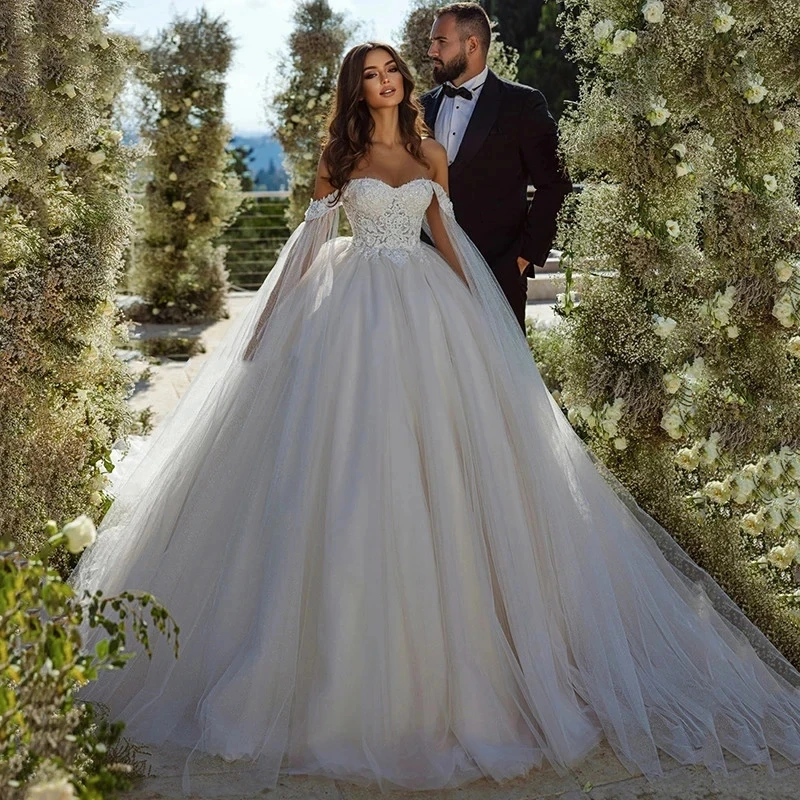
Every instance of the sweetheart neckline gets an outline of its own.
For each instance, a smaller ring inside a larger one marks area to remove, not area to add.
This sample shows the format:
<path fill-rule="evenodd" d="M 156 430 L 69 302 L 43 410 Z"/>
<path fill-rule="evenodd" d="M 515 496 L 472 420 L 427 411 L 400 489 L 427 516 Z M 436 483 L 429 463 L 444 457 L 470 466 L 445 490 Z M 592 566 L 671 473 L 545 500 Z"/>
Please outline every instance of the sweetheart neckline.
<path fill-rule="evenodd" d="M 398 190 L 406 186 L 419 182 L 433 183 L 433 180 L 428 178 L 422 177 L 410 180 L 399 185 L 395 186 L 379 178 L 370 176 L 361 176 L 349 179 L 350 183 L 357 181 L 374 181 L 394 190 Z"/>

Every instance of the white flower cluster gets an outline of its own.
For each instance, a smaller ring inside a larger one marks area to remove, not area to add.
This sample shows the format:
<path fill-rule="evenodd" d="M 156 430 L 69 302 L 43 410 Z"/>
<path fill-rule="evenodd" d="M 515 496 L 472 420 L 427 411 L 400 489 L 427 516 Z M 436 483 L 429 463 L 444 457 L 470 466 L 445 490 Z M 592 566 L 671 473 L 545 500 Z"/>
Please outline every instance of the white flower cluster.
<path fill-rule="evenodd" d="M 781 258 L 775 265 L 775 274 L 779 283 L 785 284 L 777 294 L 771 313 L 784 328 L 791 328 L 800 325 L 800 262 L 791 263 Z M 792 344 L 790 351 L 794 355 L 793 348 Z"/>
<path fill-rule="evenodd" d="M 645 20 L 651 24 L 659 24 L 664 21 L 665 13 L 664 3 L 660 0 L 646 0 L 641 10 Z"/>
<path fill-rule="evenodd" d="M 699 314 L 702 318 L 709 319 L 716 328 L 720 329 L 724 328 L 728 338 L 734 339 L 739 336 L 740 330 L 737 325 L 731 324 L 730 313 L 734 305 L 736 288 L 729 284 L 724 291 L 717 291 L 713 298 L 701 304 Z"/>
<path fill-rule="evenodd" d="M 702 439 L 698 441 L 690 448 L 682 448 L 676 455 L 675 460 L 678 466 L 688 472 L 693 472 L 699 465 L 708 466 L 714 466 L 719 458 L 719 443 L 721 436 L 717 431 L 711 433 L 707 439 Z"/>
<path fill-rule="evenodd" d="M 318 121 L 316 118 L 326 113 L 326 108 L 331 98 L 331 92 L 325 92 L 321 93 L 314 87 L 308 89 L 306 93 L 294 95 L 292 98 L 296 110 L 290 117 L 289 121 L 285 123 L 286 130 L 292 131 L 295 126 L 303 126 L 316 125 Z M 307 113 L 316 110 L 310 119 Z"/>
<path fill-rule="evenodd" d="M 764 77 L 756 72 L 747 79 L 743 94 L 748 103 L 752 105 L 760 104 L 765 98 L 769 92 L 764 86 Z"/>
<path fill-rule="evenodd" d="M 628 443 L 627 439 L 619 434 L 619 424 L 622 417 L 624 406 L 624 399 L 617 397 L 611 404 L 607 402 L 599 409 L 593 409 L 590 405 L 585 404 L 570 408 L 567 413 L 568 419 L 573 426 L 583 421 L 593 433 L 597 434 L 603 438 L 613 441 L 614 449 L 621 450 L 627 449 Z"/>
<path fill-rule="evenodd" d="M 622 55 L 636 44 L 638 38 L 636 32 L 626 29 L 617 29 L 613 21 L 609 19 L 604 19 L 596 24 L 593 31 L 595 39 L 603 51 L 607 52 L 613 55 Z"/>
<path fill-rule="evenodd" d="M 681 178 L 694 174 L 694 168 L 690 161 L 686 161 L 687 149 L 685 144 L 681 143 L 677 143 L 670 148 L 670 156 L 674 158 L 676 177 Z"/>
<path fill-rule="evenodd" d="M 691 426 L 691 419 L 696 409 L 694 400 L 695 396 L 708 382 L 704 359 L 700 357 L 696 357 L 691 364 L 685 362 L 679 374 L 671 373 L 665 374 L 663 379 L 666 391 L 675 397 L 664 413 L 660 425 L 672 439 L 678 440 L 682 438 L 688 433 Z"/>
<path fill-rule="evenodd" d="M 672 115 L 666 106 L 666 100 L 662 95 L 652 99 L 650 105 L 649 109 L 646 114 L 646 118 L 652 127 L 658 127 L 663 126 Z"/>
<path fill-rule="evenodd" d="M 652 316 L 652 324 L 654 332 L 659 338 L 666 339 L 673 333 L 678 323 L 672 317 L 664 317 L 654 313 Z"/>
<path fill-rule="evenodd" d="M 730 4 L 726 3 L 722 3 L 716 6 L 715 13 L 713 19 L 713 26 L 716 33 L 721 34 L 727 33 L 736 24 L 736 19 L 731 15 L 732 8 Z"/>

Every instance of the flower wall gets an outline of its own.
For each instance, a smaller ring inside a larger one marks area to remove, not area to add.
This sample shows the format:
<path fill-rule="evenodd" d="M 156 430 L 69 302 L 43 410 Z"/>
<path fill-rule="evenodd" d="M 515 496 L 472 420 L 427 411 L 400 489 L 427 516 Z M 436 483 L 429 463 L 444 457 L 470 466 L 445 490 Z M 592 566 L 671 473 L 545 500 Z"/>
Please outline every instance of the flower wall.
<path fill-rule="evenodd" d="M 0 376 L 0 519 L 4 532 L 13 531 L 22 552 L 33 552 L 41 542 L 42 526 L 50 515 L 61 521 L 90 510 L 98 517 L 107 503 L 103 490 L 110 449 L 130 423 L 123 399 L 131 381 L 125 368 L 114 356 L 114 341 L 125 336 L 114 305 L 115 287 L 122 268 L 122 255 L 132 232 L 127 180 L 133 156 L 111 124 L 111 105 L 121 86 L 135 47 L 124 37 L 108 34 L 99 1 L 41 0 L 0 4 Z"/>
<path fill-rule="evenodd" d="M 227 149 L 232 133 L 224 118 L 225 77 L 233 55 L 233 41 L 223 20 L 212 18 L 204 9 L 193 19 L 179 18 L 163 31 L 148 53 L 148 64 L 141 72 L 142 81 L 149 91 L 145 94 L 146 121 L 141 134 L 151 145 L 151 178 L 146 187 L 144 233 L 130 285 L 147 301 L 151 317 L 166 323 L 224 317 L 228 283 L 225 262 L 226 248 L 216 241 L 234 219 L 242 199 L 239 179 L 232 170 Z"/>
<path fill-rule="evenodd" d="M 287 217 L 291 229 L 300 223 L 313 193 L 317 166 L 322 142 L 326 132 L 326 120 L 335 90 L 339 66 L 352 31 L 343 14 L 333 12 L 327 0 L 300 0 L 294 14 L 294 28 L 289 38 L 289 53 L 278 68 L 281 88 L 272 98 L 270 107 L 274 122 L 276 135 L 285 155 L 285 166 L 290 178 L 290 200 Z"/>
<path fill-rule="evenodd" d="M 744 0 L 731 4 L 707 0 L 573 0 L 566 4 L 565 32 L 582 66 L 581 104 L 562 126 L 563 148 L 573 176 L 586 184 L 580 200 L 568 212 L 573 224 L 562 234 L 571 264 L 580 281 L 580 302 L 567 291 L 562 306 L 564 340 L 556 349 L 534 332 L 534 348 L 546 362 L 556 351 L 565 361 L 543 368 L 574 426 L 636 497 L 720 583 L 791 660 L 800 665 L 800 543 L 800 459 L 800 336 L 800 213 L 793 197 L 797 175 L 800 115 L 796 101 L 800 78 L 800 5 L 784 0 Z"/>

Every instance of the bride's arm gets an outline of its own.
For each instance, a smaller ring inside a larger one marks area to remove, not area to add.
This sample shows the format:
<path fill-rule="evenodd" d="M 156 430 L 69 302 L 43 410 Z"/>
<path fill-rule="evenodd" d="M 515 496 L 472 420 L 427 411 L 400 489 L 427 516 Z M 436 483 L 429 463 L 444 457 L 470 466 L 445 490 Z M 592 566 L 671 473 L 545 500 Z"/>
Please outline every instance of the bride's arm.
<path fill-rule="evenodd" d="M 426 213 L 427 220 L 435 247 L 457 275 L 467 284 L 466 278 L 460 265 L 455 251 L 447 234 L 441 215 L 438 199 L 434 193 L 431 203 Z M 440 184 L 447 193 L 449 189 L 447 157 L 446 151 L 442 145 L 432 139 L 424 139 L 423 144 L 423 154 L 430 164 L 433 175 L 431 179 Z"/>

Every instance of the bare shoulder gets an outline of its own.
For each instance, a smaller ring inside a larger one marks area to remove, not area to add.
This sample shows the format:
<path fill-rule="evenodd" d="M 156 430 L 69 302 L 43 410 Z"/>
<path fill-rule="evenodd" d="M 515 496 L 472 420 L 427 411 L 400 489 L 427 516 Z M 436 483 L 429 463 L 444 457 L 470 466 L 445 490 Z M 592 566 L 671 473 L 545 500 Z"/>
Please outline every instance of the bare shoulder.
<path fill-rule="evenodd" d="M 443 166 L 447 168 L 447 153 L 444 147 L 434 139 L 430 137 L 422 138 L 421 151 L 426 160 L 428 160 L 434 168 Z"/>

